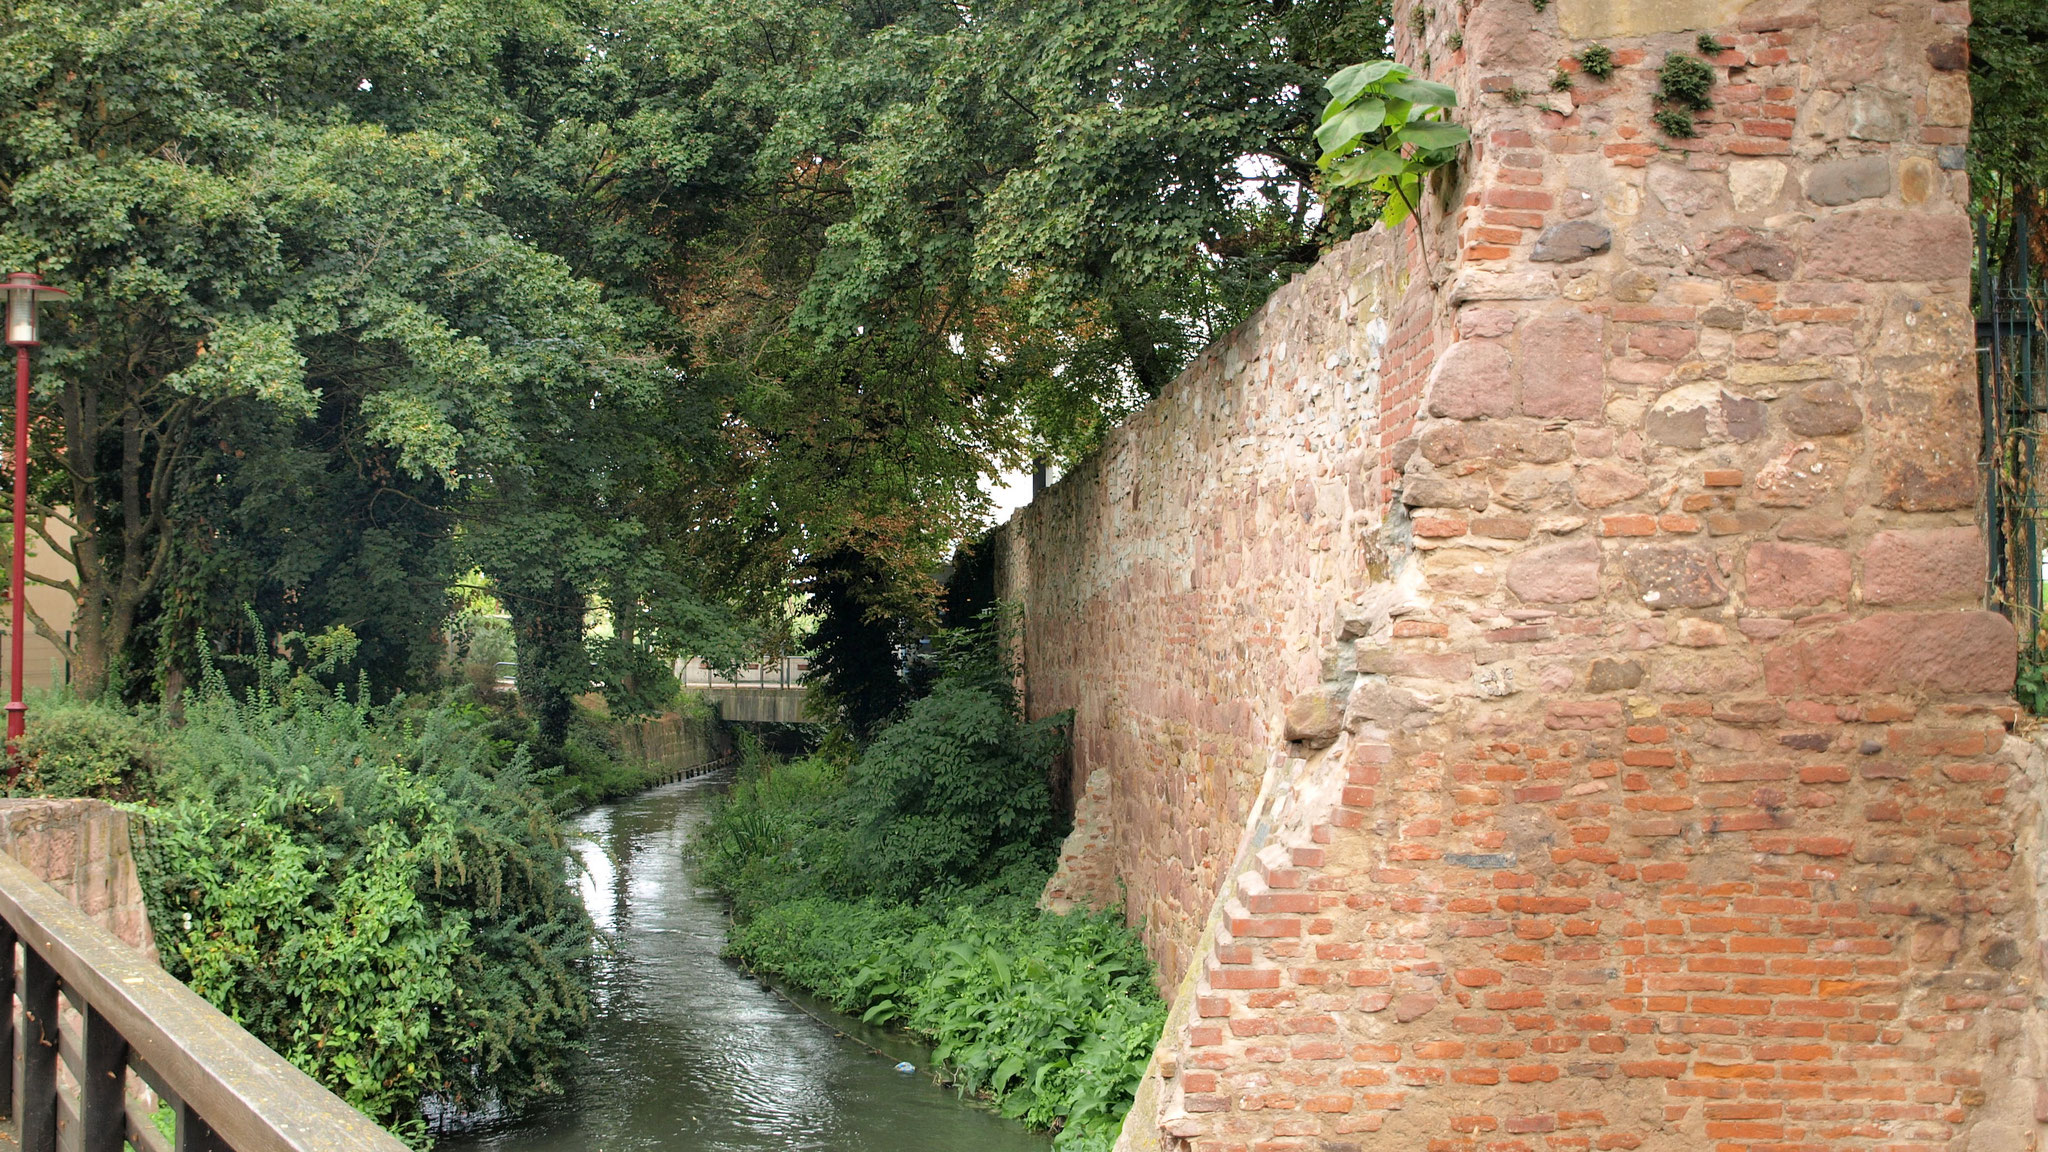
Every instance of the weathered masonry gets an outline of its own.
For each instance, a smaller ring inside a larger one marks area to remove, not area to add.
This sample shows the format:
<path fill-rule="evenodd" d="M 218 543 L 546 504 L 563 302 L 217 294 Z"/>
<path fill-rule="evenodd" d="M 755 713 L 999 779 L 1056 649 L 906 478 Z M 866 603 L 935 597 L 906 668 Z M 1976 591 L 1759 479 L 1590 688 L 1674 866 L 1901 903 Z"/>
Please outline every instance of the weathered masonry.
<path fill-rule="evenodd" d="M 2043 962 L 2035 908 L 2036 765 L 2008 735 L 2016 636 L 1985 604 L 1965 184 L 1968 4 L 1867 0 L 1431 0 L 1398 8 L 1397 54 L 1458 88 L 1476 146 L 1414 225 L 1356 236 L 1290 285 L 1012 524 L 1004 539 L 1007 593 L 1024 606 L 1028 707 L 1076 710 L 1077 829 L 1047 898 L 1126 906 L 1161 965 L 1176 1007 L 1123 1138 L 1130 1149 L 1487 1152 L 1612 1149 L 1986 1152 L 2038 1148 L 2048 1087 L 2048 1027 L 2032 1008 Z M 1705 52 L 1715 81 L 1693 139 L 1659 130 L 1656 74 L 1668 55 Z M 1598 43 L 1617 67 L 1602 81 L 1575 60 Z"/>

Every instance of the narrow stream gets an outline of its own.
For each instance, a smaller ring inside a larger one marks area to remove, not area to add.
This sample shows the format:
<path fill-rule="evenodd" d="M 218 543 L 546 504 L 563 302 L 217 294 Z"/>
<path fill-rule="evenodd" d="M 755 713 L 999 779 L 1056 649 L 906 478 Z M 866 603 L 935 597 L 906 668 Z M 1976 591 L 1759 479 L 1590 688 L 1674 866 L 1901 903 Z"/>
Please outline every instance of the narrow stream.
<path fill-rule="evenodd" d="M 594 971 L 594 1020 L 569 1100 L 521 1125 L 441 1142 L 438 1152 L 1031 1152 L 1045 1152 L 1049 1139 L 984 1110 L 931 1082 L 925 1051 L 808 1002 L 802 1007 L 757 983 L 718 955 L 725 939 L 724 909 L 715 893 L 699 886 L 684 851 L 720 784 L 708 779 L 671 784 L 617 803 L 596 807 L 571 820 L 586 867 L 581 889 L 595 922 L 617 946 Z M 893 1070 L 906 1059 L 918 1067 L 913 1075 Z"/>

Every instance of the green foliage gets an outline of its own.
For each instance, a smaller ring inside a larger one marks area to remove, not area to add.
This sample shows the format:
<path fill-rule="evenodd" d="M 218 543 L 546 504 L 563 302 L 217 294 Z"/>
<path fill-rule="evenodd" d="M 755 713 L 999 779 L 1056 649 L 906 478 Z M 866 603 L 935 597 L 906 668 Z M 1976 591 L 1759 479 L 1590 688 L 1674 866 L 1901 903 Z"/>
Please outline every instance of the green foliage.
<path fill-rule="evenodd" d="M 2014 694 L 2019 704 L 2029 712 L 2038 716 L 2048 716 L 2048 662 L 2039 651 L 2023 650 L 2021 654 L 2018 673 L 2014 688 Z"/>
<path fill-rule="evenodd" d="M 1712 67 L 1699 58 L 1681 53 L 1670 53 L 1659 70 L 1658 109 L 1653 118 L 1662 131 L 1675 138 L 1691 138 L 1697 135 L 1693 114 L 1712 109 L 1710 94 L 1715 77 Z"/>
<path fill-rule="evenodd" d="M 1696 48 L 1701 57 L 1713 57 L 1729 50 L 1728 46 L 1720 42 L 1710 33 L 1703 32 L 1698 35 L 1696 42 Z"/>
<path fill-rule="evenodd" d="M 962 1090 L 992 1097 L 1004 1114 L 1038 1127 L 1059 1127 L 1054 1147 L 1062 1152 L 1105 1152 L 1111 1146 L 1166 1015 L 1142 948 L 1117 914 L 1056 916 L 1038 912 L 1024 895 L 989 902 L 925 908 L 875 902 L 849 903 L 814 897 L 777 904 L 734 929 L 732 952 L 749 965 L 812 989 L 842 1010 L 917 1033 L 935 1044 L 934 1057 Z"/>
<path fill-rule="evenodd" d="M 1582 50 L 1576 58 L 1581 68 L 1589 75 L 1597 79 L 1606 80 L 1615 72 L 1616 66 L 1612 52 L 1603 44 L 1595 43 Z"/>
<path fill-rule="evenodd" d="M 15 785 L 17 791 L 30 794 L 64 796 L 90 796 L 119 802 L 146 799 L 154 793 L 162 752 L 155 734 L 145 722 L 124 711 L 87 705 L 71 697 L 52 695 L 33 703 L 34 722 L 28 725 L 19 745 L 23 770 Z"/>
<path fill-rule="evenodd" d="M 910 705 L 901 720 L 882 731 L 851 768 L 850 786 L 858 812 L 849 861 L 873 894 L 907 900 L 940 888 L 986 882 L 1011 866 L 1047 855 L 1058 843 L 1047 771 L 1054 756 L 1065 747 L 1070 716 L 1064 713 L 1029 723 L 1021 721 L 1015 674 L 993 626 L 946 638 L 940 677 L 929 694 Z"/>
<path fill-rule="evenodd" d="M 1412 77 L 1407 68 L 1392 61 L 1380 60 L 1353 65 L 1331 76 L 1324 86 L 1331 94 L 1315 136 L 1323 152 L 1319 164 L 1337 187 L 1364 185 L 1388 197 L 1381 217 L 1392 228 L 1420 206 L 1422 176 L 1455 160 L 1459 148 L 1471 138 L 1468 128 L 1448 122 L 1448 109 L 1456 104 L 1456 91 L 1445 85 Z"/>
<path fill-rule="evenodd" d="M 2015 289 L 2018 269 L 2027 266 L 2037 278 L 2048 265 L 2048 149 L 2043 142 L 2042 125 L 2048 122 L 2048 7 L 2029 0 L 1984 0 L 1971 8 L 1972 21 L 1966 44 L 1960 32 L 1945 49 L 1968 61 L 1972 108 L 1970 139 L 1970 187 L 1974 209 L 1987 219 L 1986 254 L 1996 276 Z M 2019 247 L 2022 234 L 2028 236 L 2032 249 L 2022 257 Z"/>
<path fill-rule="evenodd" d="M 1559 68 L 1554 73 L 1550 83 L 1550 87 L 1552 91 L 1562 92 L 1571 90 L 1573 86 L 1573 78 L 1567 70 Z"/>
<path fill-rule="evenodd" d="M 1690 112 L 1674 107 L 1659 108 L 1653 115 L 1653 120 L 1665 134 L 1678 139 L 1689 139 L 1697 136 L 1697 131 L 1693 116 Z"/>
<path fill-rule="evenodd" d="M 962 1090 L 988 1095 L 1009 1115 L 1060 1131 L 1056 1148 L 1107 1152 L 1164 1018 L 1142 947 L 1118 916 L 1046 916 L 1033 905 L 1055 846 L 1046 774 L 1065 722 L 1025 724 L 1017 716 L 1014 684 L 997 630 L 987 623 L 941 644 L 939 681 L 856 758 L 843 742 L 805 759 L 777 764 L 751 747 L 728 797 L 698 840 L 701 877 L 729 895 L 735 913 L 731 951 L 749 965 L 808 988 L 844 1010 L 921 1034 Z"/>
<path fill-rule="evenodd" d="M 519 751 L 492 737 L 488 712 L 463 700 L 371 702 L 324 688 L 306 668 L 282 661 L 254 667 L 251 689 L 237 696 L 217 669 L 185 701 L 182 725 L 100 704 L 53 701 L 39 709 L 27 750 L 37 760 L 20 783 L 44 793 L 150 797 L 153 806 L 136 809 L 143 888 L 166 968 L 306 1072 L 417 1146 L 428 1144 L 418 1104 L 429 1093 L 470 1108 L 494 1101 L 515 1109 L 558 1092 L 587 1013 L 588 918 L 565 880 L 568 858 L 552 807 Z M 331 665 L 346 653 L 317 639 L 306 645 Z"/>

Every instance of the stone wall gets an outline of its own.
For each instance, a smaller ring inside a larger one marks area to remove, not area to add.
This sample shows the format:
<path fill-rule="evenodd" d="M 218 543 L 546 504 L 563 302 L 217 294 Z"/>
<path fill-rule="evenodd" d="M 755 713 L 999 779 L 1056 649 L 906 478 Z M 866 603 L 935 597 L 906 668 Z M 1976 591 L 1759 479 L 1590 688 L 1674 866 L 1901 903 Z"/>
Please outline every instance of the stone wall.
<path fill-rule="evenodd" d="M 155 962 L 159 957 L 139 883 L 127 814 L 104 801 L 85 799 L 0 799 L 0 847 L 108 931 Z"/>
<path fill-rule="evenodd" d="M 1967 1149 L 2033 1148 L 2040 1137 L 2013 1056 L 2041 963 L 2027 860 L 2035 811 L 2007 736 L 2016 639 L 2005 619 L 1984 610 L 1966 212 L 1967 4 L 1874 0 L 1436 0 L 1399 13 L 1398 53 L 1458 87 L 1476 146 L 1420 226 L 1351 239 L 1210 353 L 1103 451 L 1011 524 L 1008 590 L 1024 607 L 1028 707 L 1076 709 L 1077 830 L 1049 897 L 1124 903 L 1160 963 L 1176 1008 L 1124 1137 L 1128 1146 L 1224 1149 Z M 1715 37 L 1713 109 L 1684 140 L 1655 125 L 1657 69 L 1670 53 L 1698 53 L 1702 31 Z M 1597 42 L 1618 66 L 1603 82 L 1574 60 Z"/>
<path fill-rule="evenodd" d="M 1157 401 L 1113 433 L 1099 453 L 1017 515 L 1001 544 L 1006 597 L 1026 605 L 1027 705 L 1035 716 L 1073 708 L 1077 828 L 1048 900 L 1103 905 L 1126 900 L 1168 982 L 1179 979 L 1237 846 L 1263 775 L 1284 743 L 1281 723 L 1288 699 L 1323 678 L 1340 594 L 1364 588 L 1384 546 L 1378 530 L 1387 498 L 1379 451 L 1388 420 L 1387 395 L 1406 389 L 1411 414 L 1426 362 L 1414 358 L 1411 345 L 1426 334 L 1428 291 L 1414 248 L 1375 232 L 1354 237 L 1278 293 L 1254 316 L 1197 360 Z"/>

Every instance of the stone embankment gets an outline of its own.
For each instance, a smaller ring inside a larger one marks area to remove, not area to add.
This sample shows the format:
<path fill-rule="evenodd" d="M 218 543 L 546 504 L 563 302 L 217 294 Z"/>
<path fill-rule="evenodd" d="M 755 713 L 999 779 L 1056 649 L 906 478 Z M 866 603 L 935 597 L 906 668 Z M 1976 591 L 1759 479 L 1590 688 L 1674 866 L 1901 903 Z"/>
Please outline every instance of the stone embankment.
<path fill-rule="evenodd" d="M 1476 143 L 1412 225 L 1353 237 L 1287 287 L 1008 528 L 1004 584 L 1024 609 L 1027 704 L 1034 715 L 1074 707 L 1077 826 L 1048 899 L 1123 905 L 1143 928 L 1176 1004 L 1124 1144 L 1207 1151 L 1390 1148 L 1453 1152 L 1638 1149 L 1976 1151 L 2037 1148 L 2048 1081 L 2032 1001 L 2043 963 L 2036 893 L 2042 767 L 2009 729 L 2016 635 L 1985 603 L 1967 212 L 1967 4 L 1853 0 L 1432 0 L 1398 13 L 1397 54 L 1457 88 Z M 1714 85 L 1690 139 L 1658 126 L 1660 66 L 1706 49 Z M 1617 67 L 1602 80 L 1579 62 L 1597 44 Z"/>

